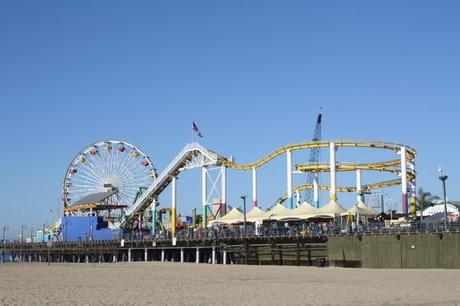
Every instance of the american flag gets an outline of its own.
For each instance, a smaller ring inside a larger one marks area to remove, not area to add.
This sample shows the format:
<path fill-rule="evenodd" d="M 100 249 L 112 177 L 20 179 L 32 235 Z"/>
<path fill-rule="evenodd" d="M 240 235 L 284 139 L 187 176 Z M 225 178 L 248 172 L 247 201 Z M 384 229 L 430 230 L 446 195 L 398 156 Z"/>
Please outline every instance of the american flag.
<path fill-rule="evenodd" d="M 195 123 L 196 122 L 192 122 L 192 127 L 193 131 L 197 134 L 197 136 L 202 138 L 203 137 L 198 127 Z"/>

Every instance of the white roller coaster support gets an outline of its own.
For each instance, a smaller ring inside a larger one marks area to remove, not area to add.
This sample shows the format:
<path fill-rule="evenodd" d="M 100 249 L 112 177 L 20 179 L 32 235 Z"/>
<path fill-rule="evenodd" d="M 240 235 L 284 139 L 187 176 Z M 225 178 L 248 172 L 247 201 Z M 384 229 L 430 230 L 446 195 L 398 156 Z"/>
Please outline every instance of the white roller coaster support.
<path fill-rule="evenodd" d="M 318 180 L 319 176 L 318 173 L 314 173 L 313 180 L 313 197 L 314 203 L 313 205 L 318 208 L 319 208 L 319 184 Z M 311 202 L 310 204 L 312 204 Z"/>
<path fill-rule="evenodd" d="M 255 167 L 253 167 L 252 170 L 252 195 L 253 205 L 255 208 L 258 204 L 257 197 L 257 171 Z"/>
<path fill-rule="evenodd" d="M 296 194 L 296 207 L 300 206 L 301 199 L 300 198 L 300 193 L 297 189 Z"/>
<path fill-rule="evenodd" d="M 202 169 L 202 226 L 203 228 L 207 228 L 207 168 L 203 166 Z"/>
<path fill-rule="evenodd" d="M 171 193 L 172 191 L 171 198 L 171 209 L 172 207 L 171 214 L 171 232 L 173 237 L 177 236 L 176 235 L 176 226 L 177 216 L 176 212 L 177 198 L 177 179 L 174 175 L 172 178 L 172 184 Z"/>
<path fill-rule="evenodd" d="M 356 186 L 357 200 L 358 202 L 362 202 L 363 201 L 362 186 L 362 177 L 361 170 L 356 170 Z"/>
<path fill-rule="evenodd" d="M 416 218 L 417 213 L 416 208 L 416 185 L 415 180 L 413 181 L 411 181 L 410 184 L 411 197 L 410 198 L 411 212 L 414 218 Z"/>
<path fill-rule="evenodd" d="M 402 210 L 404 215 L 408 215 L 407 198 L 407 163 L 406 148 L 403 146 L 400 151 L 401 165 L 401 178 L 402 198 Z"/>
<path fill-rule="evenodd" d="M 156 235 L 156 224 L 157 216 L 156 203 L 156 199 L 153 199 L 151 205 L 152 224 L 152 236 L 155 237 Z"/>
<path fill-rule="evenodd" d="M 287 159 L 287 198 L 290 204 L 290 207 L 292 210 L 293 206 L 292 187 L 292 153 L 289 149 L 286 153 Z"/>
<path fill-rule="evenodd" d="M 331 201 L 335 201 L 337 200 L 336 193 L 336 150 L 335 143 L 331 142 L 329 146 L 330 148 L 330 199 Z"/>
<path fill-rule="evenodd" d="M 225 210 L 222 213 L 221 211 L 221 216 L 225 215 L 227 210 L 227 167 L 224 165 L 222 165 L 221 180 L 221 190 L 222 208 L 220 208 Z"/>

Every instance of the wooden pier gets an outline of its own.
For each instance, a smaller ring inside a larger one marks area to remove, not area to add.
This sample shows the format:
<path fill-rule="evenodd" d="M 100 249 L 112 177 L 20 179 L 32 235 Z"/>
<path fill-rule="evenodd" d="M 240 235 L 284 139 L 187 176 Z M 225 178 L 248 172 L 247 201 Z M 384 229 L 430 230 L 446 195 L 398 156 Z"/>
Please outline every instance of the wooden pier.
<path fill-rule="evenodd" d="M 3 261 L 30 262 L 69 262 L 76 263 L 150 261 L 186 262 L 218 264 L 283 265 L 296 265 L 301 266 L 316 265 L 317 258 L 325 260 L 327 256 L 327 239 L 323 236 L 318 237 L 296 236 L 266 236 L 264 237 L 214 238 L 206 239 L 190 239 L 178 240 L 174 246 L 170 240 L 116 241 L 57 242 L 39 243 L 7 243 L 0 246 L 0 255 Z"/>

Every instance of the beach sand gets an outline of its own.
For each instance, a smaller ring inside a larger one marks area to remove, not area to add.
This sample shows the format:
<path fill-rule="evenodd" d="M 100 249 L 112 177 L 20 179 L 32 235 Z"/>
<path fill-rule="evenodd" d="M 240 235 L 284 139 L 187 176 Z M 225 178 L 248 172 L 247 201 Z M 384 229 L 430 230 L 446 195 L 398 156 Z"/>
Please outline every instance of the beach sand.
<path fill-rule="evenodd" d="M 136 262 L 132 263 L 68 264 L 53 263 L 49 266 L 40 263 L 6 264 L 0 265 L 0 305 L 176 305 L 402 305 L 460 305 L 460 270 L 383 270 L 276 266 L 217 265 L 185 263 Z"/>

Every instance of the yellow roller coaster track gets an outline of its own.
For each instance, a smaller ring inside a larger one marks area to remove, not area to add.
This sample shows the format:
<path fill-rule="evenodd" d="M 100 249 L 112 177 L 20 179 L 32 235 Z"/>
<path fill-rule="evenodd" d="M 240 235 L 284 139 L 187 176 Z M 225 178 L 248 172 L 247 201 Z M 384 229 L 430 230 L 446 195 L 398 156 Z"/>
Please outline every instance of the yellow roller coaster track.
<path fill-rule="evenodd" d="M 369 190 L 384 188 L 399 185 L 401 184 L 401 179 L 392 180 L 363 185 L 362 188 L 363 191 L 371 191 Z M 354 185 L 350 187 L 336 187 L 336 192 L 355 192 L 358 190 Z M 292 190 L 292 194 L 306 189 L 314 189 L 313 185 L 306 185 L 302 185 L 297 187 Z M 318 186 L 318 190 L 328 191 L 330 190 L 330 186 L 325 185 Z M 284 202 L 287 198 L 287 194 L 282 195 L 275 203 L 280 203 Z"/>
<path fill-rule="evenodd" d="M 346 162 L 338 163 L 336 167 L 337 171 L 343 172 L 348 171 L 362 170 L 375 171 L 380 171 L 394 173 L 401 173 L 401 164 L 400 160 L 392 160 L 390 161 L 379 162 L 371 163 L 356 163 Z M 315 163 L 313 164 L 302 164 L 296 165 L 296 170 L 302 172 L 330 172 L 330 167 L 329 163 Z M 415 179 L 416 174 L 415 170 L 408 169 L 407 174 L 407 178 L 411 181 Z"/>
<path fill-rule="evenodd" d="M 402 147 L 406 148 L 407 161 L 410 162 L 415 158 L 416 151 L 412 148 L 399 144 L 389 142 L 377 141 L 364 141 L 342 140 L 337 140 L 331 141 L 308 142 L 284 146 L 277 149 L 260 159 L 254 162 L 245 164 L 238 164 L 223 158 L 222 163 L 233 169 L 240 170 L 249 170 L 253 168 L 257 168 L 267 163 L 278 156 L 288 151 L 292 151 L 316 148 L 324 148 L 329 147 L 330 143 L 334 143 L 336 147 L 365 148 L 392 150 L 396 152 L 400 151 Z"/>

